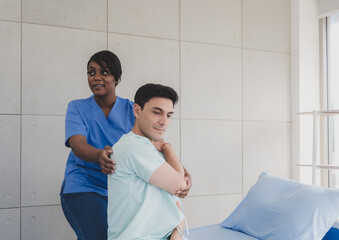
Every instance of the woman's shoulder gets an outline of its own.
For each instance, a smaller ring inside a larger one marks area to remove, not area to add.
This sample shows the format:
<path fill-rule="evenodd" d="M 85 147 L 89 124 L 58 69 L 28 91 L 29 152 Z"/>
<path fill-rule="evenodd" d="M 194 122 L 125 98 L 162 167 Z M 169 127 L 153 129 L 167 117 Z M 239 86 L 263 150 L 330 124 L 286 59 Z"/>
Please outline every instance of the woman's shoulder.
<path fill-rule="evenodd" d="M 77 99 L 72 100 L 69 102 L 69 106 L 71 104 L 79 105 L 83 104 L 87 104 L 91 103 L 91 102 L 93 99 L 93 95 L 87 98 L 79 99 Z"/>
<path fill-rule="evenodd" d="M 78 99 L 72 100 L 68 103 L 68 108 L 72 108 L 81 109 L 86 108 L 84 109 L 91 108 L 92 102 L 94 98 L 92 97 L 94 96 L 90 96 L 90 97 L 82 99 Z"/>
<path fill-rule="evenodd" d="M 132 106 L 134 105 L 134 102 L 126 98 L 124 98 L 117 96 L 117 99 L 119 99 L 120 103 Z"/>

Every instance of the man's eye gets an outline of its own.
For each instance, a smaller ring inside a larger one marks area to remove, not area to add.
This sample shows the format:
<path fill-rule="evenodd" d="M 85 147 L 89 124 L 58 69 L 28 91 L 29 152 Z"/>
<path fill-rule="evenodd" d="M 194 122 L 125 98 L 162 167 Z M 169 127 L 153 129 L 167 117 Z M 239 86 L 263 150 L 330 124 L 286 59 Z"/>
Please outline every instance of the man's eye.
<path fill-rule="evenodd" d="M 160 113 L 161 112 L 155 111 L 154 110 L 154 114 L 159 115 Z"/>
<path fill-rule="evenodd" d="M 172 118 L 172 115 L 169 115 L 166 117 L 171 118 Z"/>

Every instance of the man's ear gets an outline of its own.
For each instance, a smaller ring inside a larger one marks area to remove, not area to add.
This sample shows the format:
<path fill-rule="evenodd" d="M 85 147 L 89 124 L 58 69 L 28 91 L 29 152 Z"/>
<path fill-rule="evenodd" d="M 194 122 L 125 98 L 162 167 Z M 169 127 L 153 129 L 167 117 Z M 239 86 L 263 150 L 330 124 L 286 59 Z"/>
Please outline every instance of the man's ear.
<path fill-rule="evenodd" d="M 138 104 L 134 104 L 133 108 L 134 112 L 135 118 L 138 118 L 139 115 L 142 110 L 140 106 Z"/>

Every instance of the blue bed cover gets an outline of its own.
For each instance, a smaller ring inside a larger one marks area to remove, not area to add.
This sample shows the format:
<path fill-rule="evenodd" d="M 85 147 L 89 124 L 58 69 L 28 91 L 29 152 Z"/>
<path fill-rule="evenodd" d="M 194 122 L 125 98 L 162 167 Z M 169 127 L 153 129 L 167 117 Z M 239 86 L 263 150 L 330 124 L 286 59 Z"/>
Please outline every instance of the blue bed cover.
<path fill-rule="evenodd" d="M 188 239 L 191 240 L 246 240 L 258 240 L 258 239 L 237 231 L 220 226 L 220 224 L 214 224 L 216 225 L 212 225 L 195 228 L 189 230 L 189 234 Z M 327 233 L 323 239 L 324 240 L 338 240 L 339 238 L 339 230 L 335 228 L 331 228 L 329 232 Z"/>
<path fill-rule="evenodd" d="M 221 226 L 219 225 L 221 224 L 214 224 L 216 225 L 212 225 L 196 228 L 190 229 L 188 239 L 191 240 L 223 240 L 227 239 L 234 240 L 258 240 L 258 239 L 245 234 L 234 230 L 225 228 Z"/>

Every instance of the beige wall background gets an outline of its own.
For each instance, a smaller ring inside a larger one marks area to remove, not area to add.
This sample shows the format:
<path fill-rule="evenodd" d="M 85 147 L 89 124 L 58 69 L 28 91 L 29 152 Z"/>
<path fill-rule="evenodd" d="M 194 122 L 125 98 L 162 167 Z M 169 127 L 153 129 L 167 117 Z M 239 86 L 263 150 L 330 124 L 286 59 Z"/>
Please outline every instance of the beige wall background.
<path fill-rule="evenodd" d="M 276 176 L 291 178 L 291 0 L 71 0 L 0 0 L 0 201 L 0 231 L 1 239 L 47 240 L 76 239 L 63 216 L 58 196 L 69 149 L 64 146 L 64 120 L 67 103 L 73 99 L 86 97 L 91 94 L 87 85 L 86 64 L 90 56 L 98 50 L 108 49 L 118 54 L 123 66 L 122 82 L 117 89 L 118 96 L 132 99 L 137 88 L 147 82 L 156 82 L 172 86 L 180 93 L 180 100 L 167 137 L 174 145 L 184 165 L 192 175 L 193 185 L 189 196 L 184 201 L 189 227 L 196 227 L 220 222 L 230 214 L 256 180 L 261 171 L 266 171 Z"/>

